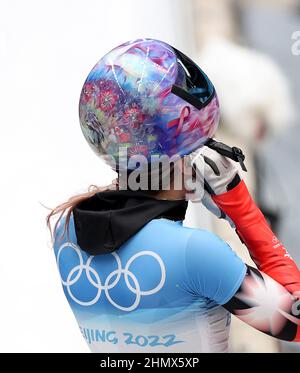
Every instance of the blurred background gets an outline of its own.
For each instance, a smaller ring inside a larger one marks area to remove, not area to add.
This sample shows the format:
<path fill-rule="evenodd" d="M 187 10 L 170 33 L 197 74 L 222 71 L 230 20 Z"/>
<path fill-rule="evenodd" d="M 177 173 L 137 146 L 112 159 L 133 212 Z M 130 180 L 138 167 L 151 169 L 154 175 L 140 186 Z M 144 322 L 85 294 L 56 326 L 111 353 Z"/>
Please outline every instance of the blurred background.
<path fill-rule="evenodd" d="M 131 39 L 150 37 L 166 41 L 192 57 L 204 69 L 215 84 L 220 100 L 222 116 L 217 138 L 231 145 L 240 146 L 246 155 L 246 164 L 249 170 L 245 178 L 255 198 L 274 229 L 300 266 L 300 253 L 298 235 L 300 201 L 298 195 L 300 180 L 297 164 L 300 159 L 299 137 L 300 131 L 300 0 L 109 0 L 47 0 L 2 0 L 0 4 L 0 67 L 1 131 L 0 141 L 2 206 L 0 215 L 2 256 L 0 261 L 1 301 L 0 315 L 2 320 L 0 346 L 0 352 L 87 352 L 88 350 L 61 289 L 60 280 L 45 223 L 47 211 L 41 204 L 52 208 L 75 194 L 86 191 L 90 184 L 107 185 L 115 174 L 98 160 L 83 140 L 78 119 L 78 103 L 81 87 L 88 73 L 99 58 L 113 47 Z M 296 344 L 279 342 L 253 330 L 233 317 L 230 350 L 234 352 L 300 352 Z M 216 232 L 232 246 L 245 261 L 251 263 L 248 253 L 225 222 L 217 221 L 197 204 L 190 205 L 185 225 L 207 228 Z"/>

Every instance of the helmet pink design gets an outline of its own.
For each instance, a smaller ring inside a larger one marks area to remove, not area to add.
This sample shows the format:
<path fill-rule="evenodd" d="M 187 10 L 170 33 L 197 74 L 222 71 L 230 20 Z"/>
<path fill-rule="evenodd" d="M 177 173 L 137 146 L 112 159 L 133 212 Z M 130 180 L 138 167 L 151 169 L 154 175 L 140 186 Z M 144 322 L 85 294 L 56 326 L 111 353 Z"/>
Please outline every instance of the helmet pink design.
<path fill-rule="evenodd" d="M 217 96 L 212 83 L 202 70 L 189 58 L 175 48 L 161 41 L 150 39 L 138 39 L 121 45 L 106 54 L 94 67 L 88 76 L 82 89 L 79 107 L 80 123 L 84 136 L 97 155 L 103 156 L 106 161 L 117 169 L 121 168 L 120 149 L 126 147 L 126 158 L 136 155 L 144 155 L 149 163 L 163 155 L 168 155 L 173 160 L 188 154 L 200 147 L 213 136 L 217 128 L 219 120 L 219 105 Z M 129 167 L 126 159 L 125 168 Z"/>

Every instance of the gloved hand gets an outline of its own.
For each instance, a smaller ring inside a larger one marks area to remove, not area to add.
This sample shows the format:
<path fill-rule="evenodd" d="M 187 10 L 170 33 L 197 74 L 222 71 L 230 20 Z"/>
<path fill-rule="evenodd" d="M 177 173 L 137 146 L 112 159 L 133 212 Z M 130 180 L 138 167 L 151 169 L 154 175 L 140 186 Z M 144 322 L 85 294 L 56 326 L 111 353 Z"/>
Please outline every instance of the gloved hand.
<path fill-rule="evenodd" d="M 239 160 L 236 155 L 238 151 L 232 150 L 238 148 L 231 148 L 221 143 L 219 143 L 213 140 L 213 148 L 205 146 L 190 154 L 190 160 L 191 164 L 195 170 L 199 179 L 203 180 L 204 187 L 204 191 L 201 202 L 207 209 L 217 217 L 228 221 L 233 228 L 235 228 L 235 224 L 233 222 L 217 205 L 213 200 L 212 196 L 225 193 L 234 188 L 241 180 L 241 168 L 238 162 Z M 241 161 L 245 160 L 241 152 Z"/>
<path fill-rule="evenodd" d="M 204 177 L 204 185 L 205 193 L 202 203 L 212 212 L 220 218 L 226 218 L 236 230 L 241 240 L 246 246 L 250 255 L 257 266 L 259 270 L 267 274 L 281 284 L 292 294 L 298 294 L 300 287 L 300 272 L 296 264 L 284 246 L 272 231 L 259 208 L 257 207 L 240 175 L 240 171 L 238 165 L 232 160 L 238 161 L 245 170 L 244 157 L 241 151 L 236 148 L 231 148 L 223 144 L 214 141 L 198 151 L 190 154 L 190 161 L 194 168 L 197 174 L 201 173 L 200 177 Z"/>

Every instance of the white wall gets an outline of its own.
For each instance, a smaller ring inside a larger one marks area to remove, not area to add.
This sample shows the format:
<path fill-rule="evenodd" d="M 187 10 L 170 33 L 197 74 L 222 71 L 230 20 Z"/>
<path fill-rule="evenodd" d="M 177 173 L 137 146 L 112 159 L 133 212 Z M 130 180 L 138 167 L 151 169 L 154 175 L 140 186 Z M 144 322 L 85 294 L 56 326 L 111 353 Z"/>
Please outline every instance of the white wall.
<path fill-rule="evenodd" d="M 83 82 L 91 68 L 102 55 L 116 45 L 128 40 L 140 37 L 152 37 L 164 40 L 193 55 L 195 51 L 190 16 L 190 0 L 86 0 L 82 1 L 66 0 L 37 1 L 31 0 L 0 0 L 0 82 L 1 128 L 0 145 L 1 167 L 1 212 L 0 216 L 1 236 L 0 282 L 1 286 L 0 316 L 2 321 L 0 344 L 0 352 L 73 352 L 87 351 L 85 343 L 64 297 L 51 248 L 46 246 L 49 239 L 45 224 L 46 211 L 39 203 L 52 207 L 76 193 L 84 191 L 90 183 L 105 185 L 110 181 L 113 174 L 92 154 L 81 133 L 77 112 L 79 95 Z"/>

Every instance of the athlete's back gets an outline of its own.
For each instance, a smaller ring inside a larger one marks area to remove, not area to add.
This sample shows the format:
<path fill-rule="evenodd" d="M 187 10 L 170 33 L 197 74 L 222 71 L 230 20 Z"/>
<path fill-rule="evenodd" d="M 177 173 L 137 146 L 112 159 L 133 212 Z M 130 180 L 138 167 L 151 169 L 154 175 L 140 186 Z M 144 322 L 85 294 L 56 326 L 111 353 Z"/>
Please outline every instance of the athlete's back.
<path fill-rule="evenodd" d="M 70 226 L 70 240 L 64 235 L 62 240 L 55 239 L 54 249 L 63 287 L 66 296 L 77 320 L 81 331 L 91 350 L 95 352 L 227 352 L 230 321 L 230 314 L 221 305 L 226 303 L 234 295 L 244 279 L 246 266 L 234 253 L 229 246 L 214 235 L 206 231 L 184 227 L 181 221 L 174 221 L 164 218 L 152 219 L 116 250 L 111 253 L 102 255 L 90 255 L 78 245 L 73 215 L 71 215 Z M 63 218 L 55 237 L 59 237 L 64 226 Z"/>

